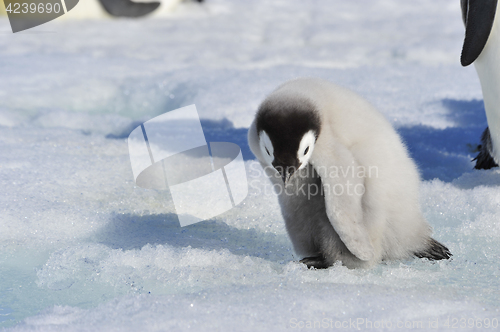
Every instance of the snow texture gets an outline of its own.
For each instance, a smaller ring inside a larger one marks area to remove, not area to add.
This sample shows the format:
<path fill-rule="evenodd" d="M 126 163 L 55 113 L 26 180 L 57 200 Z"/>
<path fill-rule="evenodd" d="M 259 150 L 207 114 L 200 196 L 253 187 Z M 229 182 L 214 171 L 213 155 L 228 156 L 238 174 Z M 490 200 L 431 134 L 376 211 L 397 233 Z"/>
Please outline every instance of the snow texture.
<path fill-rule="evenodd" d="M 500 318 L 500 189 L 500 170 L 473 171 L 474 149 L 486 124 L 480 84 L 473 67 L 461 68 L 459 58 L 464 31 L 458 0 L 358 0 L 354 1 L 300 0 L 208 0 L 201 5 L 186 1 L 168 16 L 137 20 L 56 21 L 12 35 L 7 18 L 0 17 L 0 324 L 8 331 L 219 331 L 348 330 L 425 330 L 436 326 L 441 330 L 493 330 Z M 326 270 L 308 270 L 296 260 L 274 193 L 246 144 L 246 133 L 259 103 L 281 82 L 299 76 L 322 77 L 352 89 L 371 101 L 399 131 L 422 173 L 421 205 L 437 240 L 448 246 L 454 256 L 451 261 L 432 262 L 419 260 L 383 263 L 370 270 L 350 270 L 338 264 Z M 135 187 L 125 138 L 139 124 L 164 112 L 192 104 L 197 105 L 207 140 L 236 142 L 243 150 L 249 182 L 249 196 L 235 208 L 211 220 L 180 228 L 169 192 Z"/>

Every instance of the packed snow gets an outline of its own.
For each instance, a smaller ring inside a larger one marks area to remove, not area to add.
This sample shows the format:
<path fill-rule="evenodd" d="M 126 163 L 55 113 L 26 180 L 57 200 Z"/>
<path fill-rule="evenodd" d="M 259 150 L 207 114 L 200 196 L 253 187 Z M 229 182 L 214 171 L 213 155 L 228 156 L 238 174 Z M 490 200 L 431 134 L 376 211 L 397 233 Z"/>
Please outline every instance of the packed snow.
<path fill-rule="evenodd" d="M 59 20 L 13 35 L 6 17 L 0 17 L 0 301 L 0 326 L 10 331 L 268 331 L 324 329 L 363 330 L 497 330 L 500 318 L 500 170 L 475 171 L 471 160 L 486 122 L 479 81 L 473 67 L 461 68 L 459 60 L 464 31 L 458 0 L 361 0 L 351 1 L 251 0 L 207 0 L 203 3 L 183 2 L 172 13 L 138 20 Z M 386 262 L 368 270 L 350 270 L 339 264 L 325 270 L 309 270 L 297 262 L 272 188 L 248 148 L 245 135 L 260 101 L 280 83 L 299 76 L 322 77 L 352 89 L 368 99 L 389 119 L 404 139 L 422 174 L 421 205 L 437 240 L 448 246 L 454 257 L 449 261 L 431 262 L 424 260 Z M 241 146 L 248 176 L 249 195 L 240 205 L 213 219 L 181 228 L 168 190 L 146 190 L 135 186 L 127 148 L 127 135 L 139 124 L 165 112 L 196 103 L 207 141 L 229 141 Z"/>

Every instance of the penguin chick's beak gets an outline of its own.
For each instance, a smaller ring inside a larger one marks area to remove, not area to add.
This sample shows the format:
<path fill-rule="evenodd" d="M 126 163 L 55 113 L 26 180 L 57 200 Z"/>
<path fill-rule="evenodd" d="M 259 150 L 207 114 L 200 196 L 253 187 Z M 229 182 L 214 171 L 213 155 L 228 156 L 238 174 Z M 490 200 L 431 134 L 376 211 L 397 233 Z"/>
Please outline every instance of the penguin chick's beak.
<path fill-rule="evenodd" d="M 295 171 L 295 167 L 291 166 L 287 166 L 289 167 L 286 167 L 286 171 L 284 167 L 280 167 L 278 171 L 280 174 L 282 178 L 284 184 L 286 185 L 291 176 L 293 175 Z"/>

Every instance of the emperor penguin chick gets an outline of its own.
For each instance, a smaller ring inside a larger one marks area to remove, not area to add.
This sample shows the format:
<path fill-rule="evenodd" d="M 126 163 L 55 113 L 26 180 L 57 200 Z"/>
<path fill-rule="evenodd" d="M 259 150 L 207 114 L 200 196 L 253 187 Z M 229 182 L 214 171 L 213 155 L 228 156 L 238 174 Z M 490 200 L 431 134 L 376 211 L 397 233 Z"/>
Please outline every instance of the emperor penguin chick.
<path fill-rule="evenodd" d="M 263 101 L 249 130 L 248 136 L 249 146 L 271 180 L 277 193 L 287 231 L 297 254 L 304 258 L 300 261 L 309 267 L 326 268 L 339 261 L 349 268 L 369 267 L 383 260 L 406 259 L 413 257 L 427 258 L 433 260 L 447 259 L 451 257 L 449 250 L 431 237 L 431 229 L 420 210 L 418 197 L 420 180 L 418 172 L 399 136 L 385 118 L 365 100 L 351 91 L 324 80 L 311 78 L 302 78 L 289 81 L 280 86 Z"/>

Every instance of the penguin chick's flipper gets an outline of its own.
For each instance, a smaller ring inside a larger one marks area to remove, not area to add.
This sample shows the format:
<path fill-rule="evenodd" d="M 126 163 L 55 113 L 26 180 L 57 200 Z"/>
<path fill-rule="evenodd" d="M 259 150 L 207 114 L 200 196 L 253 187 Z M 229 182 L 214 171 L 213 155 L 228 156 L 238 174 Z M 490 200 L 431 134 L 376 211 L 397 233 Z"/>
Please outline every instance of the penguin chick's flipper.
<path fill-rule="evenodd" d="M 467 66 L 474 62 L 481 53 L 488 39 L 494 21 L 497 3 L 497 0 L 461 0 L 462 14 L 466 29 L 464 42 L 461 57 L 461 62 L 462 66 Z"/>
<path fill-rule="evenodd" d="M 138 3 L 128 0 L 99 0 L 104 8 L 110 15 L 118 17 L 140 17 L 148 14 L 154 11 L 160 6 L 160 2 L 156 2 Z"/>
<path fill-rule="evenodd" d="M 494 160 L 491 155 L 492 147 L 492 142 L 488 126 L 484 131 L 481 137 L 481 145 L 479 145 L 479 154 L 472 160 L 476 162 L 475 169 L 490 169 L 494 167 L 498 167 L 498 164 Z"/>
<path fill-rule="evenodd" d="M 315 257 L 308 257 L 304 258 L 298 262 L 305 264 L 308 268 L 322 269 L 326 269 L 331 265 L 328 265 L 324 257 L 322 256 L 319 256 Z"/>
<path fill-rule="evenodd" d="M 429 247 L 425 250 L 421 252 L 415 253 L 414 255 L 419 258 L 426 258 L 430 260 L 438 260 L 447 259 L 451 258 L 452 255 L 447 247 L 443 245 L 437 241 L 431 238 L 429 242 Z"/>
<path fill-rule="evenodd" d="M 330 222 L 342 241 L 350 252 L 362 261 L 370 261 L 374 256 L 374 249 L 367 228 L 363 221 L 362 194 L 355 191 L 350 195 L 346 194 L 342 195 L 335 194 L 338 188 L 345 190 L 350 187 L 364 186 L 363 178 L 355 176 L 354 172 L 350 172 L 344 176 L 330 176 L 331 165 L 347 170 L 353 167 L 357 170 L 358 164 L 353 155 L 344 145 L 332 142 L 330 146 L 322 147 L 325 151 L 335 151 L 331 154 L 320 154 L 311 156 L 311 162 L 321 179 L 324 191 L 326 212 Z"/>

